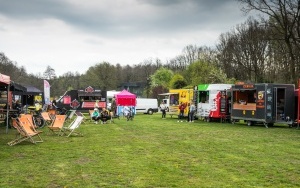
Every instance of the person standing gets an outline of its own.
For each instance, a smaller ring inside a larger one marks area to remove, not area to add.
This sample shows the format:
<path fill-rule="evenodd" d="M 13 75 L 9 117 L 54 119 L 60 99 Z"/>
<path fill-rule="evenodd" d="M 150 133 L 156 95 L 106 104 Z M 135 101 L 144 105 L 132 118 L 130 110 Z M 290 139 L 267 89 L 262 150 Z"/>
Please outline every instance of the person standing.
<path fill-rule="evenodd" d="M 162 119 L 165 119 L 166 117 L 166 111 L 167 107 L 164 102 L 163 100 L 160 105 L 160 109 L 162 113 Z"/>
<path fill-rule="evenodd" d="M 184 111 L 186 107 L 186 106 L 182 101 L 179 106 L 180 113 L 179 114 L 179 119 L 183 119 L 184 117 Z"/>
<path fill-rule="evenodd" d="M 94 108 L 95 108 L 99 109 L 99 100 L 96 100 L 94 104 Z"/>
<path fill-rule="evenodd" d="M 194 104 L 193 105 L 192 100 L 190 103 L 188 117 L 188 122 L 194 122 L 194 114 L 196 110 L 196 108 Z"/>
<path fill-rule="evenodd" d="M 112 98 L 111 104 L 111 108 L 112 116 L 115 117 L 116 116 L 116 112 L 117 106 L 115 96 Z"/>

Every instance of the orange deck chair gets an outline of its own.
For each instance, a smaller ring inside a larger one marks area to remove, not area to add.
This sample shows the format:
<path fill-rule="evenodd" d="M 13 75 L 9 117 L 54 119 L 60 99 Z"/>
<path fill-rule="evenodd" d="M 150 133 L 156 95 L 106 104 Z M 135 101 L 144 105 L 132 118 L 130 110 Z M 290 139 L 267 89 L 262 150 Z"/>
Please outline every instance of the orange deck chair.
<path fill-rule="evenodd" d="M 59 131 L 60 133 L 64 125 L 66 117 L 66 115 L 56 115 L 54 120 L 50 126 L 48 126 L 49 129 L 51 133 L 53 133 L 59 135 Z"/>

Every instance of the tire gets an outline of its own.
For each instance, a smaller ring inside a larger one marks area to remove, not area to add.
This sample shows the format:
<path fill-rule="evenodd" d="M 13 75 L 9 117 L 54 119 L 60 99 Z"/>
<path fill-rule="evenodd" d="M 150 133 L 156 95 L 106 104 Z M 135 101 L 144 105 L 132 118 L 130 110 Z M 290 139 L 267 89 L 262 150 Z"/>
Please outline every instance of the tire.
<path fill-rule="evenodd" d="M 148 113 L 149 115 L 153 115 L 153 110 L 152 109 L 148 109 Z"/>
<path fill-rule="evenodd" d="M 37 117 L 34 117 L 34 121 L 36 126 L 40 128 L 43 128 L 45 124 L 45 122 L 43 118 L 39 116 L 35 116 Z"/>
<path fill-rule="evenodd" d="M 250 126 L 254 123 L 252 121 L 247 121 L 247 126 Z"/>

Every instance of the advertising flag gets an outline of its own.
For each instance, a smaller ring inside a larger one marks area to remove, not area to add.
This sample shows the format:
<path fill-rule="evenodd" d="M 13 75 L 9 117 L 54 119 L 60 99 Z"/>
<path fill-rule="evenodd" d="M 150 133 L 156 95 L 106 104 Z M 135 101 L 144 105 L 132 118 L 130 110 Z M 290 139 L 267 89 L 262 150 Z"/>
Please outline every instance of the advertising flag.
<path fill-rule="evenodd" d="M 48 81 L 46 80 L 44 80 L 44 96 L 45 104 L 50 104 L 50 85 Z"/>

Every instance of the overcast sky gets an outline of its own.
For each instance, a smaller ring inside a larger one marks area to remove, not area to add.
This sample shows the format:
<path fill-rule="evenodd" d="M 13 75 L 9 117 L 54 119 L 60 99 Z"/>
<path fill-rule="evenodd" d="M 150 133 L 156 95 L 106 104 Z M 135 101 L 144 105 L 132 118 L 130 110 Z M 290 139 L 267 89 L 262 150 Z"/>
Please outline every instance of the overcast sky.
<path fill-rule="evenodd" d="M 104 61 L 114 64 L 129 65 L 137 64 L 151 58 L 160 58 L 164 62 L 181 54 L 183 48 L 188 45 L 207 46 L 213 47 L 217 44 L 219 35 L 229 31 L 237 25 L 244 22 L 246 18 L 240 10 L 239 4 L 234 0 L 0 0 L 0 51 L 19 66 L 24 66 L 29 74 L 43 73 L 48 65 L 53 68 L 58 76 L 69 71 L 83 73 L 91 66 Z"/>

